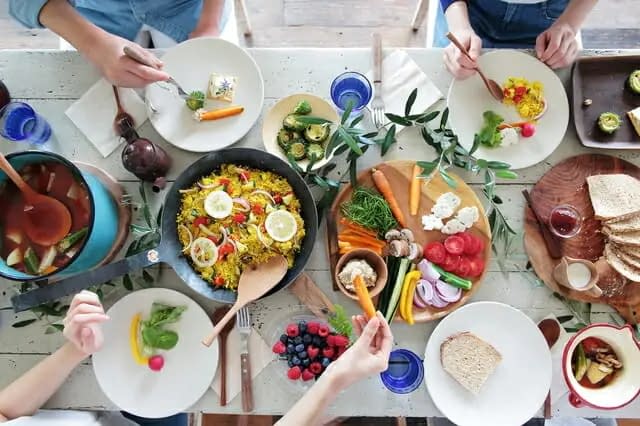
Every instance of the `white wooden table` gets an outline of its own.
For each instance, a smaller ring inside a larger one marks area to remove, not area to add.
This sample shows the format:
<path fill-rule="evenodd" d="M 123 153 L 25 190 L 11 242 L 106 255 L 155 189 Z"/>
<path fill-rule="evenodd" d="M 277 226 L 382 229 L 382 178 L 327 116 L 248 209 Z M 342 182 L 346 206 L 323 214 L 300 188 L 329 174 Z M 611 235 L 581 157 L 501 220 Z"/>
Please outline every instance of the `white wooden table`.
<path fill-rule="evenodd" d="M 99 166 L 117 178 L 133 197 L 138 202 L 137 180 L 121 166 L 119 150 L 106 159 L 97 152 L 64 114 L 65 109 L 85 92 L 99 77 L 98 72 L 75 52 L 45 51 L 0 51 L 0 77 L 9 88 L 14 98 L 26 100 L 52 124 L 55 139 L 47 146 L 74 161 L 83 161 Z M 280 98 L 299 92 L 313 93 L 328 98 L 331 79 L 345 70 L 369 71 L 371 58 L 369 49 L 249 49 L 263 72 L 265 83 L 265 112 Z M 0 285 L 0 389 L 61 345 L 63 338 L 60 333 L 44 335 L 46 324 L 38 323 L 19 329 L 10 327 L 13 322 L 31 317 L 30 313 L 14 315 L 9 302 L 15 283 L 2 281 Z M 474 299 L 500 301 L 518 308 L 537 321 L 549 314 L 566 314 L 567 310 L 546 287 L 537 285 L 529 273 L 524 272 L 526 257 L 519 243 L 517 253 L 511 257 L 508 274 L 503 274 L 494 263 Z M 440 415 L 423 386 L 410 395 L 394 395 L 386 390 L 378 377 L 373 377 L 344 392 L 329 409 L 330 414 L 341 416 L 397 416 L 428 417 Z M 529 188 L 554 164 L 569 156 L 590 151 L 579 145 L 572 123 L 562 144 L 545 162 L 521 171 L 517 180 L 499 184 L 498 192 L 504 201 L 504 210 L 510 223 L 521 233 L 524 202 L 520 193 L 522 189 Z M 99 409 L 116 409 L 98 388 L 91 366 L 88 362 L 79 367 L 47 405 L 52 408 Z M 283 414 L 298 397 L 278 388 L 280 370 L 270 365 L 254 381 L 255 414 Z M 297 300 L 287 290 L 254 305 L 254 326 L 263 333 L 289 310 L 299 308 Z M 356 304 L 331 290 L 325 247 L 324 227 L 322 228 L 306 270 L 331 299 L 356 312 Z M 443 67 L 440 50 L 408 49 L 408 53 L 445 94 L 452 78 Z M 397 347 L 409 348 L 422 356 L 428 338 L 436 323 L 411 326 L 392 324 Z M 400 135 L 399 143 L 385 158 L 432 159 L 434 152 L 409 129 Z M 640 419 L 640 399 L 623 409 L 612 412 L 598 412 L 587 409 L 575 410 L 564 398 L 552 408 L 556 416 L 596 416 Z M 237 413 L 241 411 L 241 401 L 237 396 L 225 409 L 219 406 L 215 394 L 210 390 L 190 411 Z M 211 312 L 215 305 L 197 295 L 182 283 L 172 270 L 166 269 L 157 285 L 177 289 L 192 297 Z M 169 178 L 174 179 L 183 169 L 198 158 L 197 154 L 188 153 L 163 144 L 175 161 Z M 235 145 L 262 148 L 261 119 L 245 138 Z M 611 308 L 595 305 L 592 319 L 609 322 Z M 640 155 L 637 151 L 609 152 L 640 165 Z M 140 130 L 142 135 L 157 142 L 162 140 L 147 121 Z M 0 140 L 1 152 L 25 149 L 22 145 Z M 123 289 L 107 295 L 107 307 L 123 295 Z M 376 164 L 375 153 L 369 153 L 359 166 Z M 156 208 L 163 201 L 161 194 L 151 197 Z M 566 84 L 570 73 L 565 70 L 558 73 Z M 481 180 L 470 177 L 477 191 Z M 136 221 L 142 219 L 134 212 Z"/>

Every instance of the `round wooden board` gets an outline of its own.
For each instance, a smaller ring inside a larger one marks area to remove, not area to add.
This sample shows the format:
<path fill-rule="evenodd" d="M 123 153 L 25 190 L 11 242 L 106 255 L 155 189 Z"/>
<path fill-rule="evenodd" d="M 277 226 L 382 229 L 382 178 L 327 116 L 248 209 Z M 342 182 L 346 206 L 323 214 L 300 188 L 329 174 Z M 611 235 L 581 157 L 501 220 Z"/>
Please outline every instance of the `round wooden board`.
<path fill-rule="evenodd" d="M 536 273 L 550 289 L 574 300 L 608 304 L 615 308 L 628 322 L 638 323 L 637 314 L 640 310 L 640 284 L 631 283 L 614 271 L 602 257 L 605 239 L 601 231 L 601 222 L 595 219 L 586 180 L 588 176 L 600 174 L 626 174 L 640 179 L 640 168 L 617 157 L 597 154 L 585 154 L 566 159 L 547 172 L 532 189 L 531 196 L 534 205 L 542 220 L 547 222 L 551 211 L 557 204 L 571 204 L 583 215 L 583 223 L 580 233 L 572 238 L 560 241 L 561 253 L 570 257 L 595 261 L 600 275 L 599 286 L 603 291 L 602 296 L 597 298 L 584 293 L 571 290 L 558 284 L 551 274 L 560 260 L 551 258 L 531 208 L 525 207 L 524 236 L 525 249 Z"/>
<path fill-rule="evenodd" d="M 423 215 L 428 214 L 439 196 L 448 192 L 455 192 L 461 199 L 461 207 L 476 206 L 480 213 L 480 219 L 469 232 L 484 239 L 485 247 L 485 270 L 482 276 L 475 280 L 471 290 L 464 292 L 462 298 L 457 302 L 440 309 L 430 307 L 426 309 L 419 309 L 414 306 L 414 321 L 419 322 L 426 322 L 441 318 L 466 303 L 478 288 L 486 272 L 491 254 L 491 230 L 483 206 L 471 188 L 457 175 L 450 173 L 457 183 L 457 189 L 453 189 L 437 174 L 427 183 L 423 183 L 421 187 L 421 196 L 418 214 L 414 216 L 409 214 L 409 190 L 413 167 L 416 162 L 400 160 L 383 163 L 373 167 L 384 173 L 394 190 L 394 194 L 406 218 L 408 228 L 412 230 L 417 243 L 423 246 L 430 241 L 441 241 L 444 235 L 438 231 L 423 231 L 421 220 Z M 341 229 L 339 221 L 341 216 L 340 205 L 351 198 L 352 190 L 351 185 L 346 185 L 337 196 L 332 205 L 327 218 L 327 243 L 332 280 L 337 261 L 340 256 L 337 241 L 337 235 Z M 371 168 L 359 173 L 358 180 L 359 185 L 371 188 L 375 188 L 371 175 Z"/>

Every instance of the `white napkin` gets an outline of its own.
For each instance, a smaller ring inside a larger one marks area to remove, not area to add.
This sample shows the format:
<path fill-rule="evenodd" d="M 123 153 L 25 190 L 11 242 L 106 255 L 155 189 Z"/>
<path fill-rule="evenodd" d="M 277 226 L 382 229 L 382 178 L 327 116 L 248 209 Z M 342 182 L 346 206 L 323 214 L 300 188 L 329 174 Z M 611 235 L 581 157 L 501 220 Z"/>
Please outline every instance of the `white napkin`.
<path fill-rule="evenodd" d="M 567 398 L 569 390 L 564 379 L 562 368 L 562 363 L 563 351 L 566 343 L 572 336 L 572 334 L 567 333 L 560 324 L 560 333 L 557 342 L 551 347 L 552 369 L 552 380 L 550 390 L 552 408 L 562 397 Z M 556 320 L 555 315 L 550 315 L 545 318 Z"/>
<path fill-rule="evenodd" d="M 227 359 L 226 386 L 227 402 L 232 401 L 241 391 L 240 343 L 240 336 L 236 326 L 227 336 Z M 252 330 L 248 340 L 249 354 L 249 358 L 251 366 L 252 380 L 274 359 L 274 354 L 256 330 Z M 211 387 L 218 396 L 220 392 L 220 384 L 221 368 L 218 368 L 217 372 Z"/>
<path fill-rule="evenodd" d="M 412 113 L 417 114 L 425 111 L 431 106 L 444 96 L 429 78 L 409 56 L 405 51 L 400 50 L 396 50 L 384 58 L 382 64 L 382 96 L 385 106 L 385 112 L 404 116 L 404 110 L 406 102 L 411 92 L 416 88 L 418 89 L 418 96 L 412 108 Z M 365 76 L 373 83 L 373 71 L 369 71 Z M 385 116 L 385 124 L 389 122 Z"/>
<path fill-rule="evenodd" d="M 92 86 L 85 94 L 68 108 L 65 113 L 101 154 L 105 157 L 109 156 L 121 143 L 120 137 L 116 135 L 113 124 L 117 110 L 114 93 L 111 84 L 104 79 L 100 79 L 97 83 Z M 119 88 L 119 94 L 123 108 L 132 116 L 137 128 L 146 121 L 147 116 L 145 103 L 133 89 L 125 88 Z"/>

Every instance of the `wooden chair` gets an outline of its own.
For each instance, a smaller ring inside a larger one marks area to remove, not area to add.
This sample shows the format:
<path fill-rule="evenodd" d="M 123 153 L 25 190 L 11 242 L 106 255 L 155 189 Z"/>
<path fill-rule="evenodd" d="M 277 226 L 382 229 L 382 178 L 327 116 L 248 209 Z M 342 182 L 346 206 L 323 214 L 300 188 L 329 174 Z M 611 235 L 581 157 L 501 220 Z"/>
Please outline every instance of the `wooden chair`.
<path fill-rule="evenodd" d="M 245 0 L 234 0 L 235 2 L 236 18 L 239 24 L 243 26 L 244 29 L 242 34 L 246 37 L 250 37 L 252 34 L 252 29 L 247 9 Z"/>

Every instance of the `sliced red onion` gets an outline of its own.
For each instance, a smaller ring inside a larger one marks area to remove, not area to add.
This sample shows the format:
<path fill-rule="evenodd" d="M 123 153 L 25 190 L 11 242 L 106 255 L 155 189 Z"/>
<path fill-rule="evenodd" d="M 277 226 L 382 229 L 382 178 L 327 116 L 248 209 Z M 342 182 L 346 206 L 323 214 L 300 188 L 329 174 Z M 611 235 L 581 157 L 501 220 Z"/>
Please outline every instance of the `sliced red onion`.
<path fill-rule="evenodd" d="M 247 170 L 242 168 L 236 167 L 236 171 L 239 175 L 241 179 L 244 183 L 248 182 L 249 178 L 245 175 L 249 172 Z"/>
<path fill-rule="evenodd" d="M 432 300 L 430 301 L 430 305 L 437 308 L 443 308 L 445 307 L 450 303 L 442 299 L 438 292 L 433 291 L 435 292 L 434 293 Z"/>
<path fill-rule="evenodd" d="M 178 229 L 183 231 L 186 232 L 189 238 L 188 244 L 187 245 L 183 250 L 183 252 L 187 252 L 190 248 L 192 244 L 193 240 L 193 235 L 189 229 L 184 225 L 180 224 L 182 225 L 178 225 Z"/>
<path fill-rule="evenodd" d="M 228 233 L 225 227 L 223 225 L 221 228 L 221 231 L 223 235 L 223 239 L 221 243 L 218 245 L 220 246 L 224 245 L 228 240 Z"/>
<path fill-rule="evenodd" d="M 274 206 L 276 203 L 272 195 L 266 191 L 262 190 L 254 190 L 250 195 L 258 194 L 266 196 L 271 202 Z"/>
<path fill-rule="evenodd" d="M 228 242 L 234 247 L 234 251 L 238 251 L 236 243 L 233 238 L 229 237 L 231 238 L 228 238 Z"/>
<path fill-rule="evenodd" d="M 220 186 L 222 186 L 216 183 L 206 185 L 199 182 L 197 182 L 197 184 L 200 188 L 205 189 L 212 189 Z"/>
<path fill-rule="evenodd" d="M 438 280 L 435 285 L 436 292 L 441 299 L 447 302 L 457 302 L 461 298 L 462 290 L 447 283 L 443 281 Z"/>
<path fill-rule="evenodd" d="M 440 277 L 440 273 L 434 268 L 432 263 L 425 259 L 422 259 L 418 264 L 418 268 L 420 271 L 423 279 L 428 281 L 431 283 L 435 283 Z"/>
<path fill-rule="evenodd" d="M 233 203 L 240 205 L 242 208 L 237 209 L 244 212 L 250 211 L 250 203 L 245 199 L 240 197 L 238 198 L 234 198 L 232 199 Z"/>
<path fill-rule="evenodd" d="M 418 293 L 417 291 L 414 295 L 413 300 L 413 305 L 421 309 L 425 309 L 427 306 L 427 305 L 421 298 Z"/>
<path fill-rule="evenodd" d="M 421 279 L 418 283 L 416 287 L 416 292 L 419 296 L 425 303 L 429 303 L 434 296 L 435 291 L 434 290 L 433 285 L 429 282 L 425 280 Z"/>

